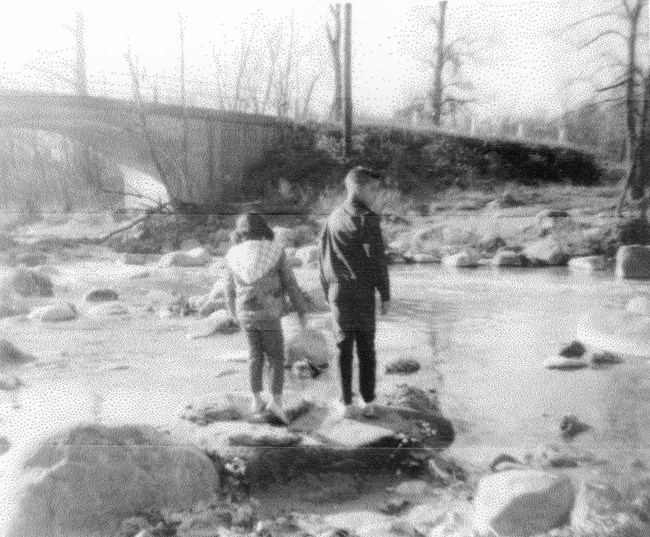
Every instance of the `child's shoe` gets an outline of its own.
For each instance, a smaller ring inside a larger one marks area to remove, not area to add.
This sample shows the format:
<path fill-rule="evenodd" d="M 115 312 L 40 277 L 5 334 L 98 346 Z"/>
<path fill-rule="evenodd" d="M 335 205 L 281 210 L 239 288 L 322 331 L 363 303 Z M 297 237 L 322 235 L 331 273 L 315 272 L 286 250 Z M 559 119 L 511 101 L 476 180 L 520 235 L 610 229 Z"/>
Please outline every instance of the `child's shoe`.
<path fill-rule="evenodd" d="M 286 414 L 280 405 L 275 402 L 271 402 L 265 409 L 284 424 L 287 425 L 289 424 L 289 420 Z"/>
<path fill-rule="evenodd" d="M 333 416 L 337 419 L 352 419 L 356 417 L 357 413 L 357 409 L 354 404 L 345 404 L 340 401 L 336 401 L 333 405 Z"/>
<path fill-rule="evenodd" d="M 368 418 L 375 418 L 376 416 L 376 405 L 373 401 L 368 403 L 364 403 L 362 409 L 362 413 L 363 417 Z"/>
<path fill-rule="evenodd" d="M 261 398 L 254 398 L 251 404 L 251 408 L 250 409 L 252 414 L 254 415 L 258 415 L 262 413 L 267 407 L 267 403 L 264 399 L 260 397 Z"/>

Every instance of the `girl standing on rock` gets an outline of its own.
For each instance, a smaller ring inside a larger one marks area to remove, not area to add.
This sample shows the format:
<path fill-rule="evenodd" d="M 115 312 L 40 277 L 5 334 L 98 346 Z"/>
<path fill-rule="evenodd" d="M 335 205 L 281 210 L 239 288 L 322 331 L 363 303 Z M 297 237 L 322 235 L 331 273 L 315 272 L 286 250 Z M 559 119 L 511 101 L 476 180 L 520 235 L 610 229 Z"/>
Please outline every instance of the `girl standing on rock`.
<path fill-rule="evenodd" d="M 285 311 L 285 297 L 288 296 L 293 307 L 297 312 L 302 326 L 306 325 L 306 301 L 298 285 L 282 245 L 274 240 L 274 234 L 260 214 L 251 212 L 238 217 L 235 229 L 231 237 L 232 246 L 226 256 L 226 283 L 225 294 L 230 312 L 244 330 L 248 340 L 250 355 L 250 386 L 253 394 L 252 413 L 257 414 L 267 410 L 284 423 L 289 423 L 282 406 L 282 396 L 284 380 L 284 342 L 280 320 Z M 268 404 L 262 396 L 263 383 L 264 355 L 266 355 L 271 371 L 271 387 L 272 401 Z"/>

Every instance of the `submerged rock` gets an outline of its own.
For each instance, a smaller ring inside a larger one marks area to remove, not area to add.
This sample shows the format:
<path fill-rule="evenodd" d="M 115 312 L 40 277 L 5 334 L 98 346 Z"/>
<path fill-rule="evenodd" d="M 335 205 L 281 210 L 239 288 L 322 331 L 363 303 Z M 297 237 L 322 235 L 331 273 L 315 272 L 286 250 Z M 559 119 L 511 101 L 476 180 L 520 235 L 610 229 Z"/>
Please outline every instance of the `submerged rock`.
<path fill-rule="evenodd" d="M 123 520 L 149 509 L 185 509 L 199 501 L 212 499 L 220 486 L 215 464 L 197 448 L 174 443 L 168 436 L 148 426 L 126 426 L 112 427 L 95 424 L 74 426 L 40 443 L 22 467 L 24 487 L 20 492 L 18 507 L 10 523 L 7 537 L 40 537 L 44 535 L 62 534 L 69 535 L 114 535 Z"/>
<path fill-rule="evenodd" d="M 525 257 L 521 254 L 517 252 L 510 250 L 498 250 L 494 256 L 491 261 L 491 265 L 498 267 L 521 267 L 525 265 L 527 261 Z"/>
<path fill-rule="evenodd" d="M 607 365 L 623 363 L 624 359 L 618 355 L 607 351 L 596 351 L 591 354 L 591 358 L 592 364 L 597 365 Z"/>
<path fill-rule="evenodd" d="M 546 532 L 564 523 L 568 520 L 576 493 L 569 478 L 548 472 L 532 470 L 509 470 L 486 476 L 480 480 L 474 499 L 474 526 L 479 535 L 486 536 L 495 533 L 504 537 L 528 537 Z"/>

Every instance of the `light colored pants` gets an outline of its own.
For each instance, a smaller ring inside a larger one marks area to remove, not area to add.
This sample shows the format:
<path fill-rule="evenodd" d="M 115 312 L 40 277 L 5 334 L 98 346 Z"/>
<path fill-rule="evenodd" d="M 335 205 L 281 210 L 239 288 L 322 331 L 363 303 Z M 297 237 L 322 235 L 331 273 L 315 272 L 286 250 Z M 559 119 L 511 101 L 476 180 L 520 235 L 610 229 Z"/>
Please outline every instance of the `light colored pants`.
<path fill-rule="evenodd" d="M 281 329 L 244 329 L 249 343 L 249 372 L 250 386 L 253 393 L 263 392 L 264 356 L 266 355 L 271 371 L 271 392 L 274 396 L 282 394 L 284 382 L 284 339 Z"/>

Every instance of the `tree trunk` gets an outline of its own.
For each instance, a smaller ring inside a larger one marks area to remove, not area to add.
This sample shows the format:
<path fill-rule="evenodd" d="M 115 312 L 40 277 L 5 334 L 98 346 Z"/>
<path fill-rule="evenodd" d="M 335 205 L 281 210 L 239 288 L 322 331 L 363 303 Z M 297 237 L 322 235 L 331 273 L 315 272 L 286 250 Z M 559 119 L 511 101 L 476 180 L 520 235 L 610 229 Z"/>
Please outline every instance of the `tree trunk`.
<path fill-rule="evenodd" d="M 627 62 L 625 90 L 626 94 L 626 115 L 627 137 L 628 141 L 627 145 L 628 151 L 626 156 L 629 163 L 631 163 L 633 148 L 636 146 L 638 133 L 637 128 L 637 112 L 636 75 L 637 64 L 636 57 L 636 51 L 640 10 L 636 9 L 631 13 L 629 21 L 630 30 L 627 42 Z"/>
<path fill-rule="evenodd" d="M 431 97 L 432 113 L 432 121 L 435 126 L 440 126 L 442 118 L 442 100 L 443 96 L 442 77 L 444 66 L 445 23 L 447 3 L 447 0 L 439 1 L 439 15 L 437 27 L 437 36 L 436 59 L 433 84 Z"/>
<path fill-rule="evenodd" d="M 334 79 L 334 91 L 330 114 L 330 119 L 336 122 L 341 121 L 343 108 L 342 73 L 341 50 L 341 4 L 333 4 L 330 7 L 334 25 L 332 29 L 329 25 L 326 28 L 328 41 L 330 49 L 332 60 Z"/>
<path fill-rule="evenodd" d="M 350 156 L 351 152 L 352 111 L 352 92 L 351 88 L 352 84 L 351 57 L 352 57 L 351 48 L 351 21 L 352 7 L 351 3 L 344 4 L 344 24 L 343 45 L 344 49 L 343 54 L 343 79 L 344 101 L 344 155 L 346 158 Z"/>
<path fill-rule="evenodd" d="M 85 96 L 88 94 L 87 85 L 86 63 L 85 56 L 85 34 L 83 13 L 77 11 L 77 22 L 75 34 L 76 42 L 76 60 L 75 73 L 76 91 L 77 95 Z"/>

